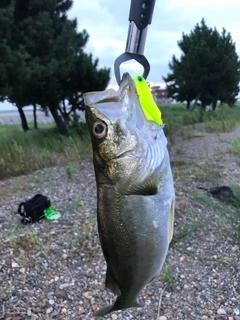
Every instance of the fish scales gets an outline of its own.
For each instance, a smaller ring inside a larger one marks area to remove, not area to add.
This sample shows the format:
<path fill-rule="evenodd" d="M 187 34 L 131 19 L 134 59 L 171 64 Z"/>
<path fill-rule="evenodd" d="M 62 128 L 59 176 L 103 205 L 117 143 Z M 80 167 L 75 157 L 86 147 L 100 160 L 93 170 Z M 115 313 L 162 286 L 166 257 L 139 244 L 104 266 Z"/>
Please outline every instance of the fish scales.
<path fill-rule="evenodd" d="M 84 94 L 84 98 L 86 106 L 86 118 L 92 138 L 93 157 L 97 186 L 97 206 L 98 228 L 102 250 L 107 264 L 106 286 L 118 295 L 114 304 L 103 308 L 95 312 L 94 316 L 102 316 L 112 311 L 139 306 L 137 298 L 140 292 L 161 270 L 166 257 L 173 230 L 174 202 L 175 198 L 172 174 L 170 165 L 168 152 L 166 147 L 167 143 L 162 126 L 147 120 L 141 108 L 134 83 L 128 73 L 124 75 L 118 91 L 109 90 Z"/>

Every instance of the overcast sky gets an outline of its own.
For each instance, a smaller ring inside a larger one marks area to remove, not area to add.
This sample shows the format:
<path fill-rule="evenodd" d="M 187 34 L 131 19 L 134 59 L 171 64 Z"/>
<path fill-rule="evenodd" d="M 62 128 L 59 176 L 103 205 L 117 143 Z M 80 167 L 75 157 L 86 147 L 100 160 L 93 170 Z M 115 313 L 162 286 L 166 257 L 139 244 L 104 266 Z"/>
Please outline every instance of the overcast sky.
<path fill-rule="evenodd" d="M 237 52 L 240 56 L 240 0 L 203 0 L 199 1 L 185 0 L 156 0 L 152 23 L 148 28 L 148 31 L 144 54 L 150 63 L 151 69 L 148 79 L 152 84 L 163 84 L 162 76 L 166 76 L 169 71 L 168 64 L 172 59 L 173 53 L 179 58 L 181 53 L 176 42 L 182 39 L 182 33 L 189 34 L 200 21 L 204 18 L 208 27 L 217 28 L 220 33 L 223 27 L 232 34 L 232 38 L 236 45 Z M 86 29 L 90 37 L 84 52 L 91 52 L 94 58 L 99 58 L 99 67 L 104 67 L 111 68 L 111 75 L 110 86 L 116 86 L 116 82 L 113 69 L 115 59 L 121 54 L 125 52 L 126 43 L 129 23 L 128 19 L 130 6 L 130 0 L 74 0 L 74 5 L 68 14 L 69 18 L 77 18 L 79 31 Z M 142 74 L 142 67 L 137 63 L 132 60 L 121 65 L 121 74 L 127 71 L 133 76 L 138 74 Z M 0 104 L 0 110 L 4 105 Z"/>
<path fill-rule="evenodd" d="M 240 0 L 203 0 L 199 1 L 185 0 L 156 0 L 152 23 L 148 28 L 148 31 L 144 54 L 150 63 L 151 69 L 148 79 L 151 83 L 163 83 L 162 76 L 166 76 L 169 70 L 168 64 L 174 54 L 179 58 L 181 53 L 176 42 L 182 38 L 182 33 L 189 34 L 200 21 L 204 18 L 208 27 L 217 28 L 220 33 L 223 27 L 230 32 L 235 43 L 238 54 L 240 55 Z M 91 52 L 95 58 L 99 58 L 99 67 L 106 67 L 111 68 L 111 76 L 110 85 L 116 85 L 113 69 L 114 62 L 117 57 L 125 51 L 129 23 L 128 19 L 130 6 L 130 0 L 88 0 L 84 1 L 78 0 L 74 0 L 73 8 L 69 12 L 69 18 L 77 18 L 79 31 L 86 29 L 90 37 L 86 47 L 85 52 Z M 137 63 L 132 60 L 121 65 L 121 73 L 128 71 L 133 76 L 142 72 L 142 67 Z"/>

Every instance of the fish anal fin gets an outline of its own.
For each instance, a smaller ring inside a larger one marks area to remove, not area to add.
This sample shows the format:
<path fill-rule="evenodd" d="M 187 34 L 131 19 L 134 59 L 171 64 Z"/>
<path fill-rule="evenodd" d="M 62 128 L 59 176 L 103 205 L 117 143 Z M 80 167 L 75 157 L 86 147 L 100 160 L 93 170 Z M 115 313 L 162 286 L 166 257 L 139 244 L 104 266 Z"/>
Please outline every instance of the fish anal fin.
<path fill-rule="evenodd" d="M 115 279 L 115 278 L 111 270 L 108 265 L 106 275 L 105 286 L 113 292 L 114 294 L 118 295 L 120 294 L 120 290 L 116 280 Z"/>
<path fill-rule="evenodd" d="M 113 308 L 113 305 L 110 305 L 106 306 L 102 308 L 101 308 L 93 313 L 94 318 L 95 317 L 98 317 L 103 316 L 111 312 Z"/>
<path fill-rule="evenodd" d="M 142 307 L 140 303 L 138 302 L 137 298 L 134 300 L 126 302 L 126 300 L 122 298 L 124 297 L 120 295 L 120 296 L 117 297 L 117 299 L 112 307 L 111 311 L 123 310 L 129 308 L 134 308 L 132 307 L 140 308 Z"/>
<path fill-rule="evenodd" d="M 122 310 L 133 307 L 140 308 L 142 307 L 136 299 L 133 303 L 132 303 L 128 305 L 125 304 L 121 296 L 119 296 L 113 305 L 109 305 L 102 308 L 98 310 L 93 313 L 93 316 L 103 316 L 113 311 Z"/>
<path fill-rule="evenodd" d="M 170 210 L 169 213 L 169 225 L 168 240 L 169 244 L 171 241 L 173 236 L 174 222 L 174 215 L 175 205 L 175 201 L 173 200 L 171 204 Z"/>
<path fill-rule="evenodd" d="M 137 301 L 135 301 L 132 305 L 132 307 L 140 308 L 144 307 Z"/>
<path fill-rule="evenodd" d="M 150 284 L 153 280 L 154 282 L 154 280 L 156 276 L 155 276 L 147 283 Z"/>

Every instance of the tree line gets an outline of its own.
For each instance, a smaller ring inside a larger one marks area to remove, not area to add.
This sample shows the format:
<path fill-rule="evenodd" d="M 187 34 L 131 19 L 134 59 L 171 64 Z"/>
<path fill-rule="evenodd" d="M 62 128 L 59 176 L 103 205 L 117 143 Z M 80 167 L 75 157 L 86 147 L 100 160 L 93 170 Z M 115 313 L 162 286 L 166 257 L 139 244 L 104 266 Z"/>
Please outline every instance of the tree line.
<path fill-rule="evenodd" d="M 77 32 L 77 21 L 68 19 L 67 13 L 73 5 L 73 0 L 1 0 L 0 5 L 0 101 L 7 101 L 16 105 L 21 118 L 23 130 L 30 130 L 24 114 L 24 107 L 30 105 L 34 106 L 34 123 L 37 128 L 36 109 L 39 105 L 43 111 L 49 110 L 53 117 L 60 132 L 67 135 L 67 125 L 76 111 L 83 109 L 83 93 L 87 91 L 105 90 L 110 78 L 110 69 L 106 68 L 98 69 L 98 59 L 94 59 L 92 55 L 84 53 L 84 48 L 89 38 L 87 31 Z"/>
<path fill-rule="evenodd" d="M 203 18 L 201 23 L 196 25 L 193 31 L 188 35 L 183 33 L 182 39 L 177 42 L 182 54 L 179 60 L 173 55 L 172 60 L 169 64 L 170 72 L 167 76 L 163 78 L 166 83 L 168 96 L 179 102 L 187 102 L 187 110 L 193 110 L 198 103 L 205 109 L 207 105 L 212 105 L 212 109 L 215 110 L 219 101 L 220 104 L 225 103 L 231 106 L 236 102 L 239 91 L 240 73 L 240 61 L 236 51 L 235 45 L 230 34 L 223 28 L 222 33 L 219 33 L 216 28 L 212 29 L 207 26 Z"/>

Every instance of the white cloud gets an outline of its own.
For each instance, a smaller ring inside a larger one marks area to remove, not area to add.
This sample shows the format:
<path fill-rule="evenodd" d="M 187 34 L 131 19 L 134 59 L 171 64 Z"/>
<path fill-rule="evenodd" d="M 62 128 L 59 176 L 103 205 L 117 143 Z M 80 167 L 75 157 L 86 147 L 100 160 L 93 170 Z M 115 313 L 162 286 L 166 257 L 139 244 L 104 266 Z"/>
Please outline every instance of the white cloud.
<path fill-rule="evenodd" d="M 188 0 L 157 0 L 155 6 L 152 23 L 148 28 L 148 32 L 144 54 L 148 60 L 151 66 L 150 73 L 148 79 L 151 83 L 162 83 L 162 76 L 166 76 L 169 71 L 168 64 L 174 54 L 179 58 L 181 53 L 176 42 L 182 39 L 182 33 L 189 34 L 200 21 L 204 18 L 208 27 L 216 27 L 220 33 L 223 27 L 231 33 L 233 41 L 236 42 L 236 50 L 240 55 L 240 32 L 239 24 L 240 0 L 215 0 L 211 1 L 207 0 L 196 1 Z M 116 82 L 113 70 L 114 62 L 117 57 L 125 51 L 129 23 L 128 19 L 130 6 L 130 0 L 126 1 L 102 0 L 85 0 L 87 1 L 74 0 L 74 4 L 68 15 L 70 19 L 77 18 L 79 31 L 86 29 L 90 36 L 85 51 L 93 53 L 93 58 L 99 58 L 99 68 L 106 67 L 111 69 L 111 75 L 110 86 L 116 86 Z M 128 71 L 134 75 L 142 73 L 142 66 L 132 60 L 121 65 L 121 73 Z"/>
<path fill-rule="evenodd" d="M 125 43 L 122 41 L 117 40 L 113 39 L 100 39 L 102 40 L 98 40 L 93 43 L 94 48 L 99 51 L 109 50 L 113 50 L 117 52 L 123 52 L 125 49 Z"/>
<path fill-rule="evenodd" d="M 179 8 L 188 7 L 201 7 L 205 9 L 218 8 L 225 6 L 230 6 L 235 5 L 239 6 L 239 0 L 220 0 L 216 1 L 203 0 L 199 1 L 185 0 L 180 0 L 182 1 L 176 0 L 170 0 L 169 3 L 169 7 Z"/>
<path fill-rule="evenodd" d="M 208 27 L 216 27 L 220 33 L 223 27 L 231 34 L 233 39 L 236 43 L 237 52 L 240 53 L 240 39 L 239 24 L 240 0 L 220 0 L 216 1 L 203 0 L 198 2 L 190 0 L 157 0 L 154 11 L 152 23 L 148 28 L 148 32 L 144 54 L 150 63 L 151 68 L 148 80 L 154 83 L 162 82 L 162 76 L 166 76 L 169 71 L 168 65 L 172 58 L 173 54 L 180 58 L 181 53 L 177 43 L 182 37 L 182 33 L 189 34 L 200 21 L 204 18 Z M 78 26 L 79 30 L 86 29 L 90 36 L 86 51 L 92 53 L 94 58 L 99 58 L 99 67 L 106 67 L 111 68 L 111 76 L 110 85 L 116 85 L 113 69 L 115 59 L 125 51 L 129 21 L 128 21 L 130 5 L 130 1 L 97 0 L 85 1 L 74 0 L 74 5 L 70 13 L 70 18 L 78 18 Z M 142 74 L 142 66 L 132 60 L 121 65 L 121 74 L 127 71 L 134 74 Z"/>
<path fill-rule="evenodd" d="M 220 0 L 216 1 L 203 0 L 198 2 L 190 0 L 157 0 L 154 11 L 152 23 L 148 28 L 148 32 L 144 54 L 150 63 L 151 68 L 148 80 L 154 83 L 162 82 L 162 76 L 166 76 L 169 71 L 168 65 L 172 58 L 173 54 L 180 58 L 181 53 L 176 42 L 183 38 L 181 33 L 189 34 L 200 21 L 204 18 L 208 27 L 216 27 L 220 33 L 223 27 L 231 34 L 233 39 L 236 43 L 237 52 L 240 53 L 240 39 L 239 24 L 240 0 Z M 72 18 L 76 17 L 78 21 L 78 30 L 86 29 L 90 36 L 89 42 L 86 47 L 86 51 L 92 53 L 94 58 L 99 58 L 99 67 L 106 67 L 111 68 L 111 76 L 110 85 L 116 85 L 113 69 L 115 59 L 125 51 L 129 21 L 128 21 L 130 5 L 130 1 L 97 0 L 85 1 L 74 0 L 74 4 L 69 16 Z M 142 74 L 142 66 L 132 60 L 121 65 L 121 74 L 127 71 L 134 74 Z"/>

